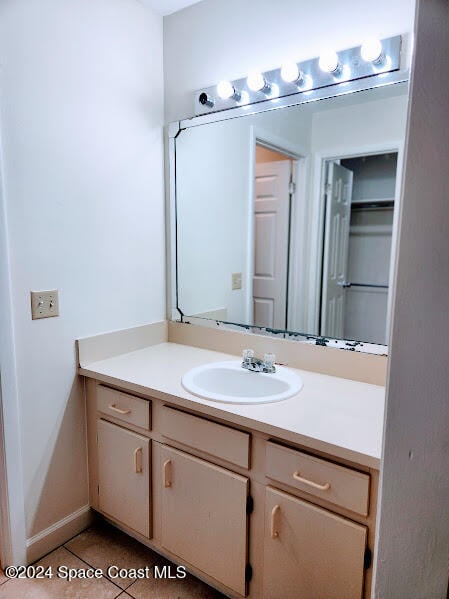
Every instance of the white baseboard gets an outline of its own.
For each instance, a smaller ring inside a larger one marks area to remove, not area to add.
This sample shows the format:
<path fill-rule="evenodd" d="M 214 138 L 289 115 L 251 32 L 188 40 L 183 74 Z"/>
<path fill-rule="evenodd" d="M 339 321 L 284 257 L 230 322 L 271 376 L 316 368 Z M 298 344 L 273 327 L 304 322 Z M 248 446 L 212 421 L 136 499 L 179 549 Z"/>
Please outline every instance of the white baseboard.
<path fill-rule="evenodd" d="M 93 519 L 93 515 L 89 505 L 85 505 L 71 514 L 70 514 L 27 540 L 26 544 L 27 548 L 26 555 L 28 565 L 61 545 L 80 532 L 87 528 L 91 523 Z"/>

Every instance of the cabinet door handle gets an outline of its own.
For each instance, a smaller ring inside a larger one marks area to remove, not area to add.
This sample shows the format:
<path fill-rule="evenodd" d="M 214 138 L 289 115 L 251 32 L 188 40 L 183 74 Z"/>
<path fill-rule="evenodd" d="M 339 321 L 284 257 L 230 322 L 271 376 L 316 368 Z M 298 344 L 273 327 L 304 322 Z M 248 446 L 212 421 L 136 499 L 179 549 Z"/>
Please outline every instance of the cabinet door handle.
<path fill-rule="evenodd" d="M 171 465 L 171 460 L 169 459 L 163 463 L 163 473 L 164 487 L 171 487 Z"/>
<path fill-rule="evenodd" d="M 325 491 L 329 490 L 331 485 L 327 482 L 328 483 L 321 484 L 317 483 L 302 477 L 298 471 L 297 471 L 293 473 L 293 478 L 297 481 L 303 483 L 321 491 Z"/>
<path fill-rule="evenodd" d="M 142 473 L 143 471 L 143 467 L 142 462 L 143 452 L 141 447 L 135 449 L 134 454 L 134 459 L 135 473 Z"/>
<path fill-rule="evenodd" d="M 275 505 L 272 510 L 271 513 L 271 538 L 274 539 L 278 537 L 279 537 L 279 531 L 277 530 L 275 522 L 277 513 L 281 510 L 279 505 Z"/>
<path fill-rule="evenodd" d="M 130 414 L 131 413 L 131 409 L 126 409 L 124 410 L 117 407 L 116 406 L 115 404 L 110 404 L 108 408 L 122 415 Z"/>

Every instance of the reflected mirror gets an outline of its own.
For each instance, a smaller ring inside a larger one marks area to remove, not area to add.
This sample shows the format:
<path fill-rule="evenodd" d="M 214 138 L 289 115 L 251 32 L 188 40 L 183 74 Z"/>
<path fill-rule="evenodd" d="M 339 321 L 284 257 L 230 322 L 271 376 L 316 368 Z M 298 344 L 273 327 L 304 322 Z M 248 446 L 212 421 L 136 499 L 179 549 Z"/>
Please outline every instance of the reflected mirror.
<path fill-rule="evenodd" d="M 176 141 L 177 302 L 182 315 L 297 332 L 318 336 L 385 344 L 389 321 L 388 291 L 390 286 L 404 139 L 408 96 L 408 84 L 399 83 L 365 91 L 235 118 L 188 127 L 180 132 Z"/>

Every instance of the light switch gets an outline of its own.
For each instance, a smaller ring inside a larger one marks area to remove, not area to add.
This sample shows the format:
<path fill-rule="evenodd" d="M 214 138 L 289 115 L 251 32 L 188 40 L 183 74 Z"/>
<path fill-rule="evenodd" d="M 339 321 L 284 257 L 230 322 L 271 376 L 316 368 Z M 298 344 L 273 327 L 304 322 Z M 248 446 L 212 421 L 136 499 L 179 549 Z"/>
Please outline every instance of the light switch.
<path fill-rule="evenodd" d="M 232 290 L 237 290 L 242 288 L 242 273 L 232 273 Z"/>
<path fill-rule="evenodd" d="M 48 318 L 49 317 L 59 316 L 59 309 L 58 290 L 53 290 L 51 291 L 31 291 L 31 305 L 32 319 Z"/>

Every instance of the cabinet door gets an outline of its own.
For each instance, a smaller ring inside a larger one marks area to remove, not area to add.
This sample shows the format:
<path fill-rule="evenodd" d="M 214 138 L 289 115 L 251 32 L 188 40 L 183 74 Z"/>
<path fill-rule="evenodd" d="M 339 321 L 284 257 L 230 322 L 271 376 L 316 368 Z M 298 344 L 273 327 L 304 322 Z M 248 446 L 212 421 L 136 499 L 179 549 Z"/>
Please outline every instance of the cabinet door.
<path fill-rule="evenodd" d="M 264 599 L 285 599 L 361 599 L 363 590 L 364 566 L 364 555 L 366 543 L 366 528 L 362 526 L 314 505 L 271 488 L 266 489 L 266 510 L 264 560 Z"/>
<path fill-rule="evenodd" d="M 161 451 L 161 462 L 163 491 L 162 502 L 162 520 L 161 541 L 163 546 L 181 558 L 242 595 L 245 595 L 245 569 L 247 561 L 247 524 L 246 503 L 248 491 L 248 479 L 224 469 L 179 451 L 164 446 Z"/>
<path fill-rule="evenodd" d="M 149 498 L 150 482 L 149 439 L 103 420 L 97 420 L 98 452 L 99 509 L 106 514 L 114 518 L 138 532 L 148 537 L 150 530 L 150 511 Z"/>

